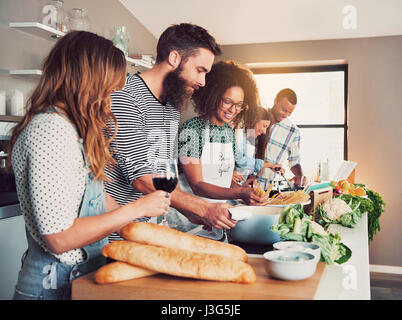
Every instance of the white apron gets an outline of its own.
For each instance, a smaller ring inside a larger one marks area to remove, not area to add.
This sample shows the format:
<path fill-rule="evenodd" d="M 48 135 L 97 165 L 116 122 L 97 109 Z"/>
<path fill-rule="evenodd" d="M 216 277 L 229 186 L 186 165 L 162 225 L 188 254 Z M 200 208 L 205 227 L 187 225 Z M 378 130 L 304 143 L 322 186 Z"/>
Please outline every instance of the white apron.
<path fill-rule="evenodd" d="M 201 160 L 201 164 L 203 181 L 214 185 L 226 188 L 230 188 L 235 164 L 235 160 L 232 142 L 225 143 L 215 142 L 210 142 L 210 128 L 209 121 L 207 121 L 205 131 L 205 143 L 202 150 Z M 188 232 L 213 239 L 220 240 L 224 238 L 223 230 L 213 228 L 213 231 L 208 231 L 202 230 L 202 225 Z M 179 178 L 180 188 L 184 191 L 191 193 L 193 192 L 183 172 L 181 173 Z M 206 198 L 202 198 L 210 202 L 225 202 L 228 200 L 221 200 Z"/>

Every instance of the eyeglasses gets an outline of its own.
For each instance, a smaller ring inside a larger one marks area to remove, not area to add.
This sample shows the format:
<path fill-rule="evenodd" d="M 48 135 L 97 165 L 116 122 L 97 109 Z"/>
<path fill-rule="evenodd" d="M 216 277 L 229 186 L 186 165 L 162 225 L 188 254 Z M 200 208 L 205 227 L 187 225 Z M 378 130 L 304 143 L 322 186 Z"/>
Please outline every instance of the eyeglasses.
<path fill-rule="evenodd" d="M 224 109 L 228 109 L 232 107 L 233 106 L 235 106 L 235 108 L 237 111 L 241 111 L 246 109 L 247 108 L 247 104 L 243 102 L 239 103 L 232 102 L 234 101 L 229 98 L 225 97 L 223 97 L 222 100 Z"/>

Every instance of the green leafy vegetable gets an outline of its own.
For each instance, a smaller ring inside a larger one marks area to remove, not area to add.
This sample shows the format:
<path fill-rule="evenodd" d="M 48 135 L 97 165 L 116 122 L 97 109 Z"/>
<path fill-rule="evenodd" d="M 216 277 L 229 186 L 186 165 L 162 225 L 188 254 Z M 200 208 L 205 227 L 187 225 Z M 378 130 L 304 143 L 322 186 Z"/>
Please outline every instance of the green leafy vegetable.
<path fill-rule="evenodd" d="M 367 189 L 366 192 L 373 205 L 373 209 L 370 211 L 368 211 L 368 232 L 369 240 L 372 241 L 374 236 L 377 232 L 378 231 L 380 231 L 380 223 L 379 219 L 381 215 L 385 210 L 385 203 L 383 197 L 373 190 Z"/>
<path fill-rule="evenodd" d="M 347 202 L 352 201 L 353 208 L 357 203 L 360 203 L 359 210 L 361 215 L 367 211 L 368 217 L 368 233 L 369 241 L 372 241 L 377 231 L 380 231 L 380 223 L 379 219 L 381 215 L 385 210 L 385 203 L 383 197 L 376 192 L 372 190 L 367 188 L 364 184 L 355 184 L 358 186 L 365 188 L 368 198 L 364 198 L 348 194 L 339 195 L 334 197 L 339 197 L 343 200 Z M 346 215 L 344 223 L 346 224 L 348 223 L 353 224 L 356 218 L 355 216 L 350 217 Z"/>

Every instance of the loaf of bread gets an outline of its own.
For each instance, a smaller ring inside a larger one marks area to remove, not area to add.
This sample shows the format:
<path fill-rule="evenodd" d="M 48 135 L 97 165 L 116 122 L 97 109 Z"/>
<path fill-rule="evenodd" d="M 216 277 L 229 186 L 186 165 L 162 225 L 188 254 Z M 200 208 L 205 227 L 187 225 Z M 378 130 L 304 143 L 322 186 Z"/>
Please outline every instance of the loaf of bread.
<path fill-rule="evenodd" d="M 143 244 L 176 249 L 180 249 L 203 253 L 209 253 L 223 256 L 247 262 L 247 253 L 241 248 L 234 245 L 205 238 L 183 232 L 164 226 L 156 224 L 144 222 L 134 222 L 127 225 L 121 229 L 120 233 L 122 237 L 128 240 Z"/>
<path fill-rule="evenodd" d="M 132 264 L 142 268 L 177 276 L 208 280 L 229 281 L 241 283 L 253 283 L 256 279 L 256 275 L 252 267 L 248 264 L 242 261 L 218 255 L 191 251 L 180 249 L 166 248 L 140 244 L 129 241 L 115 241 L 106 245 L 102 250 L 102 254 L 107 257 Z"/>
<path fill-rule="evenodd" d="M 113 283 L 116 282 L 134 279 L 140 278 L 152 275 L 157 273 L 157 272 L 139 267 L 123 262 L 117 261 L 105 265 L 98 269 L 95 274 L 95 282 L 99 284 Z"/>

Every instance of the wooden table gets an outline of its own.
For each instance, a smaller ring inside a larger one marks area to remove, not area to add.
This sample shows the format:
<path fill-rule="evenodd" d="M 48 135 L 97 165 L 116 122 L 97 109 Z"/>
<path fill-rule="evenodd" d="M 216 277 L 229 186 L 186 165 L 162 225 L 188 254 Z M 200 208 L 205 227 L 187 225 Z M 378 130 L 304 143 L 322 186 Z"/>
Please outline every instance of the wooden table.
<path fill-rule="evenodd" d="M 264 258 L 250 258 L 249 262 L 253 267 L 257 276 L 256 282 L 252 284 L 241 284 L 226 282 L 199 280 L 160 274 L 148 277 L 111 284 L 99 285 L 94 282 L 94 273 L 89 274 L 77 279 L 73 282 L 72 293 L 72 299 L 79 300 L 192 300 L 267 300 L 271 299 L 280 300 L 313 299 L 325 267 L 325 263 L 319 261 L 315 274 L 308 279 L 295 281 L 284 281 L 274 279 L 268 276 L 264 268 Z"/>

